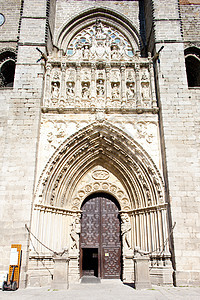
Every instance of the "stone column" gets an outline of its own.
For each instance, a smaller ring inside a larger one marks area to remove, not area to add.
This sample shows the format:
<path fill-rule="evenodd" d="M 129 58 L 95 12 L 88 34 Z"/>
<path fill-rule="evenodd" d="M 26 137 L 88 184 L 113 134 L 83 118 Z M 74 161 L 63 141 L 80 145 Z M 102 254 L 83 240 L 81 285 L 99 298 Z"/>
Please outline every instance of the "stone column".
<path fill-rule="evenodd" d="M 50 96 L 51 87 L 50 76 L 51 71 L 52 67 L 53 66 L 49 63 L 47 63 L 46 67 L 46 71 L 45 86 L 45 94 L 44 101 L 43 105 L 47 107 L 49 106 Z"/>
<path fill-rule="evenodd" d="M 151 54 L 149 54 L 149 65 L 150 79 L 150 83 L 151 95 L 151 99 L 152 103 L 151 104 L 152 108 L 155 108 L 153 109 L 157 108 L 157 103 L 155 89 L 154 71 L 153 70 L 153 62 L 151 56 Z"/>
<path fill-rule="evenodd" d="M 80 76 L 81 66 L 82 65 L 78 64 L 76 66 L 76 106 L 80 106 L 81 94 L 81 80 Z"/>
<path fill-rule="evenodd" d="M 126 65 L 122 64 L 120 69 L 121 73 L 121 98 L 122 108 L 126 102 L 125 89 L 125 66 Z"/>
<path fill-rule="evenodd" d="M 66 63 L 63 62 L 61 65 L 61 80 L 60 95 L 60 105 L 63 106 L 65 102 L 66 94 L 65 78 L 66 72 Z"/>
<path fill-rule="evenodd" d="M 136 107 L 137 109 L 141 109 L 141 100 L 140 85 L 140 67 L 139 63 L 136 63 L 135 66 L 135 70 L 136 86 Z"/>
<path fill-rule="evenodd" d="M 96 96 L 96 90 L 95 79 L 95 75 L 96 65 L 94 64 L 92 64 L 91 69 L 91 104 L 95 105 L 94 104 L 94 103 Z"/>
<path fill-rule="evenodd" d="M 110 77 L 110 66 L 108 63 L 106 66 L 106 102 L 107 102 L 109 103 L 111 99 L 111 92 Z"/>

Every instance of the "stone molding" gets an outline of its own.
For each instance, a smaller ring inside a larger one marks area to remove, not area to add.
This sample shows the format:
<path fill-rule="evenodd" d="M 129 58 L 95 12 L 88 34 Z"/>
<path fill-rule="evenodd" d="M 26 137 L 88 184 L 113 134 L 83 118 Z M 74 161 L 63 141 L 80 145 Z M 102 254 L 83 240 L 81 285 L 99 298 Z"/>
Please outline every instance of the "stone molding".
<path fill-rule="evenodd" d="M 155 205 L 165 203 L 164 198 L 164 188 L 162 178 L 157 168 L 150 157 L 141 146 L 121 130 L 106 122 L 95 122 L 81 130 L 67 139 L 61 145 L 54 153 L 41 174 L 36 192 L 36 203 L 61 207 L 66 207 L 71 199 L 78 181 L 79 176 L 97 164 L 101 164 L 101 161 L 104 160 L 104 167 L 109 171 L 114 174 L 116 173 L 119 180 L 124 183 L 126 187 L 126 191 L 129 195 L 131 206 L 130 208 L 137 208 Z"/>

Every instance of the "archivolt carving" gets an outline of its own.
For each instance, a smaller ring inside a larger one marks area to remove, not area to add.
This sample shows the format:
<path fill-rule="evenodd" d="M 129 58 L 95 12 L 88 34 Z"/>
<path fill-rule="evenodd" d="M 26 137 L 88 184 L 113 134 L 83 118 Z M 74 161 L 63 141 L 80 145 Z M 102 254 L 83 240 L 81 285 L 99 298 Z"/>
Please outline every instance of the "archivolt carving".
<path fill-rule="evenodd" d="M 155 165 L 149 156 L 140 145 L 121 130 L 108 123 L 104 122 L 99 123 L 97 122 L 86 127 L 63 142 L 48 162 L 44 171 L 40 178 L 36 194 L 37 200 L 45 204 L 56 206 L 77 208 L 80 203 L 80 199 L 92 192 L 101 190 L 106 191 L 110 191 L 117 199 L 121 196 L 124 207 L 128 208 L 126 198 L 117 186 L 111 185 L 106 180 L 99 180 L 91 186 L 86 184 L 84 189 L 79 191 L 76 197 L 74 195 L 73 204 L 71 202 L 76 185 L 82 175 L 97 164 L 102 165 L 113 174 L 114 174 L 124 187 L 130 201 L 129 207 L 134 208 L 147 207 L 153 205 L 157 205 L 164 202 L 164 190 L 161 176 Z"/>
<path fill-rule="evenodd" d="M 112 194 L 119 202 L 123 210 L 130 209 L 130 202 L 127 195 L 126 195 L 124 191 L 123 191 L 114 184 L 114 183 L 106 181 L 97 181 L 99 182 L 94 182 L 90 184 L 85 185 L 85 187 L 77 192 L 77 193 L 72 201 L 72 209 L 75 210 L 79 210 L 83 201 L 86 197 L 92 193 L 97 192 L 106 192 Z"/>

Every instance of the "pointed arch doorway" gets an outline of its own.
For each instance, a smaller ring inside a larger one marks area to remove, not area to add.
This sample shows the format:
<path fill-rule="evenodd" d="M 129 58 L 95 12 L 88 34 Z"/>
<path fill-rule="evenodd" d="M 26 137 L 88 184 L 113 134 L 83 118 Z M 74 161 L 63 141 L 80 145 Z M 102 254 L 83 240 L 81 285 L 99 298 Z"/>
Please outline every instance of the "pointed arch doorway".
<path fill-rule="evenodd" d="M 80 266 L 81 276 L 88 275 L 92 275 L 104 279 L 121 278 L 121 242 L 120 219 L 119 212 L 120 208 L 115 198 L 108 194 L 98 193 L 90 196 L 85 200 L 82 206 L 81 231 L 80 238 L 80 250 L 81 254 L 80 259 Z"/>

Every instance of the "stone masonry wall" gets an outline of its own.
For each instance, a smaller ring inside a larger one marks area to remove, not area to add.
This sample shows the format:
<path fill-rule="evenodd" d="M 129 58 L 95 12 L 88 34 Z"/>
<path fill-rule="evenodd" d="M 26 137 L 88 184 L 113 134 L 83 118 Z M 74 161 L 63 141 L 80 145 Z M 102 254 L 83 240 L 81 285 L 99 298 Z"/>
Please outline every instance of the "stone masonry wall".
<path fill-rule="evenodd" d="M 173 234 L 174 238 L 176 281 L 176 285 L 188 285 L 195 284 L 199 285 L 200 281 L 200 260 L 197 247 L 200 242 L 199 232 L 200 228 L 199 215 L 200 211 L 199 196 L 199 184 L 200 180 L 199 167 L 198 142 L 199 138 L 196 128 L 199 104 L 195 102 L 188 91 L 184 59 L 184 47 L 181 36 L 180 25 L 180 21 L 178 11 L 178 2 L 174 0 L 164 1 L 166 0 L 153 0 L 154 8 L 155 48 L 157 52 L 163 44 L 165 46 L 160 55 L 160 63 L 156 63 L 157 72 L 158 98 L 160 108 L 161 130 L 162 148 L 164 161 L 166 188 L 171 206 L 172 222 L 177 222 Z"/>
<path fill-rule="evenodd" d="M 46 0 L 39 1 L 25 0 L 23 3 L 23 13 L 21 21 L 20 34 L 18 45 L 18 53 L 16 65 L 14 88 L 10 92 L 6 90 L 2 92 L 0 98 L 4 106 L 2 118 L 3 126 L 2 139 L 4 143 L 2 149 L 1 185 L 1 218 L 0 225 L 4 234 L 0 242 L 0 269 L 8 272 L 10 252 L 10 245 L 15 243 L 22 244 L 22 264 L 20 280 L 20 286 L 24 287 L 26 284 L 27 259 L 28 255 L 27 251 L 28 235 L 24 224 L 30 225 L 31 209 L 35 178 L 35 171 L 37 158 L 37 144 L 40 116 L 40 109 L 42 94 L 44 68 L 42 64 L 37 62 L 40 55 L 36 49 L 37 45 L 43 51 L 45 51 L 46 15 Z"/>
<path fill-rule="evenodd" d="M 84 1 L 76 0 L 78 1 L 68 0 L 58 0 L 57 3 L 56 11 L 56 15 L 55 36 L 56 36 L 60 27 L 68 21 L 75 17 L 76 16 L 81 12 L 83 12 L 89 9 L 97 7 L 106 7 L 124 15 L 131 20 L 133 24 L 139 32 L 139 20 L 138 16 L 139 12 L 139 6 L 138 1 L 132 0 L 134 1 L 94 1 L 96 0 L 88 1 Z"/>
<path fill-rule="evenodd" d="M 21 4 L 21 0 L 11 0 L 3 1 L 5 0 L 0 0 L 0 13 L 4 14 L 5 19 L 5 23 L 0 27 L 1 36 L 0 34 L 0 49 L 2 48 L 11 47 L 16 48 L 17 42 L 19 23 Z"/>
<path fill-rule="evenodd" d="M 196 1 L 196 5 L 186 4 L 188 3 L 182 3 L 185 5 L 180 5 L 180 9 L 182 25 L 183 35 L 186 47 L 194 45 L 200 47 L 200 1 Z"/>

